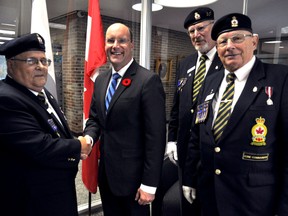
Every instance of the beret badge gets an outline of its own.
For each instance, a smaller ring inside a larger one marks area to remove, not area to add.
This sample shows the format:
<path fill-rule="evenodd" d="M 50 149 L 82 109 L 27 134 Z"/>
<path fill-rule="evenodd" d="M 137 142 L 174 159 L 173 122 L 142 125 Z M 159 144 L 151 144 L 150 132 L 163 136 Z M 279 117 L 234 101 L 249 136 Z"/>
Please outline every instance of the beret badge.
<path fill-rule="evenodd" d="M 238 27 L 238 21 L 236 17 L 234 16 L 233 15 L 231 22 L 231 27 Z"/>
<path fill-rule="evenodd" d="M 199 13 L 197 12 L 195 12 L 194 16 L 195 20 L 199 20 L 201 17 Z"/>
<path fill-rule="evenodd" d="M 39 44 L 44 44 L 44 43 L 41 37 L 37 34 L 37 38 L 39 42 Z"/>

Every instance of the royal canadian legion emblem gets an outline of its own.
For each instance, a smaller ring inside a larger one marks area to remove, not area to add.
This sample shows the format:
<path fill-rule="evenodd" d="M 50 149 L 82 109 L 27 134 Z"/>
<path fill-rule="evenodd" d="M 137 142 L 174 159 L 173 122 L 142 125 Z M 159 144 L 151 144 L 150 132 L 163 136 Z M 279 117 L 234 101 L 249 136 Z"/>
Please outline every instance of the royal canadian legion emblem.
<path fill-rule="evenodd" d="M 265 121 L 265 118 L 260 117 L 255 119 L 256 123 L 252 128 L 251 130 L 252 136 L 252 140 L 251 145 L 258 146 L 265 146 L 266 144 L 266 136 L 268 131 L 266 126 L 264 125 Z"/>

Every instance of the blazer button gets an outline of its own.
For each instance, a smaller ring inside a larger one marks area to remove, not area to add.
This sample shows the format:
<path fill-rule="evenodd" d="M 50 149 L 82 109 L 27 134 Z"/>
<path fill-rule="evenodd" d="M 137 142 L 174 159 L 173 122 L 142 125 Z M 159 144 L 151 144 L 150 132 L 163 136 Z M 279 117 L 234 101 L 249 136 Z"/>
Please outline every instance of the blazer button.
<path fill-rule="evenodd" d="M 221 170 L 220 169 L 216 169 L 215 172 L 216 175 L 220 175 L 221 174 Z"/>
<path fill-rule="evenodd" d="M 194 109 L 191 109 L 191 113 L 193 114 L 194 113 Z"/>
<path fill-rule="evenodd" d="M 217 154 L 218 153 L 221 151 L 220 147 L 215 147 L 214 150 Z"/>

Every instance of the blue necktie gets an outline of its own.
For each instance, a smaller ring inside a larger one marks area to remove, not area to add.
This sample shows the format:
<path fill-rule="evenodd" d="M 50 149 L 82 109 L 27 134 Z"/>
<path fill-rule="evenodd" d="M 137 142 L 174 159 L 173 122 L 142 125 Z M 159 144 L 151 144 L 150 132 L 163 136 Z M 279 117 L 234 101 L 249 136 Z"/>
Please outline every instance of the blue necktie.
<path fill-rule="evenodd" d="M 109 104 L 111 100 L 113 95 L 114 95 L 116 88 L 117 84 L 117 80 L 122 76 L 117 73 L 116 73 L 114 74 L 113 74 L 111 83 L 110 84 L 108 91 L 106 96 L 105 103 L 106 110 L 108 110 Z"/>

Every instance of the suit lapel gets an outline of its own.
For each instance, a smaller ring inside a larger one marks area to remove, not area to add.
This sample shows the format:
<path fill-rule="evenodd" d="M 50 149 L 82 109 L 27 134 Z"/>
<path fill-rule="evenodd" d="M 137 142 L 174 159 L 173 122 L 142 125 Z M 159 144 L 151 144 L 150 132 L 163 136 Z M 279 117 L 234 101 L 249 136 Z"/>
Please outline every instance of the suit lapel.
<path fill-rule="evenodd" d="M 202 104 L 209 96 L 213 95 L 209 101 L 209 105 L 208 118 L 206 125 L 206 130 L 208 134 L 209 132 L 210 137 L 214 140 L 214 137 L 212 131 L 212 124 L 214 116 L 212 105 L 212 103 L 215 99 L 215 98 L 224 76 L 224 68 L 222 68 L 222 70 L 218 72 L 218 73 L 211 76 L 210 77 L 209 79 L 206 79 L 205 87 L 205 91 L 203 94 Z"/>
<path fill-rule="evenodd" d="M 97 85 L 100 85 L 97 88 L 98 92 L 99 90 L 100 99 L 101 113 L 104 120 L 106 117 L 106 113 L 105 100 L 106 94 L 110 79 L 111 79 L 112 73 L 112 69 L 107 70 L 109 71 L 103 73 L 103 78 L 99 81 L 101 82 L 97 82 Z M 96 85 L 94 88 L 94 92 L 96 87 Z"/>
<path fill-rule="evenodd" d="M 58 118 L 55 116 L 53 112 L 50 114 L 53 120 L 57 125 L 60 130 L 61 128 L 61 130 L 66 137 L 70 137 L 72 136 L 70 132 L 69 126 L 68 125 L 67 120 L 62 110 L 60 110 L 60 109 L 57 102 L 53 96 L 48 92 L 47 92 L 45 88 L 45 92 L 49 101 L 49 102 L 57 114 L 61 122 L 59 122 Z"/>

